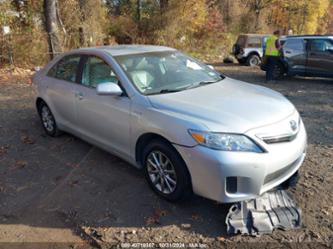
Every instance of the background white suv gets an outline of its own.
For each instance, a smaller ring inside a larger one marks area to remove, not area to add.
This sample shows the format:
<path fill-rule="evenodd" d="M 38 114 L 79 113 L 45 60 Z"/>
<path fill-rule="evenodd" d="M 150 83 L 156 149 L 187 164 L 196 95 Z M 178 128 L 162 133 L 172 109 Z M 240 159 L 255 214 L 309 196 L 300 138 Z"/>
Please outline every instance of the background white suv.
<path fill-rule="evenodd" d="M 261 63 L 263 55 L 263 48 L 265 43 L 265 39 L 269 36 L 268 35 L 258 34 L 241 34 L 243 35 L 239 35 L 237 40 L 233 47 L 233 49 L 232 53 L 236 58 L 240 64 L 245 64 L 249 66 L 257 66 Z"/>

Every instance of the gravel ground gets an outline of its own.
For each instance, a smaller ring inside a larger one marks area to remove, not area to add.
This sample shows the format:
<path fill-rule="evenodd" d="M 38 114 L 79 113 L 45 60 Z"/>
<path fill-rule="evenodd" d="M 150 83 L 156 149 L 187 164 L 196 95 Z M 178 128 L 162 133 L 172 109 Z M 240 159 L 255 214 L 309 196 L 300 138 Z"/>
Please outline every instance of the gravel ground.
<path fill-rule="evenodd" d="M 221 204 L 195 196 L 187 203 L 171 204 L 157 197 L 148 187 L 141 172 L 120 159 L 67 134 L 57 138 L 47 137 L 42 129 L 34 107 L 34 89 L 27 78 L 0 72 L 0 248 L 18 248 L 21 242 L 26 242 L 25 246 L 31 248 L 73 248 L 148 247 L 157 245 L 152 243 L 167 242 L 158 246 L 178 248 L 183 246 L 197 248 L 216 248 L 220 247 L 235 248 L 332 248 L 333 240 L 333 80 L 298 78 L 285 79 L 275 84 L 264 84 L 264 74 L 259 69 L 233 65 L 216 65 L 218 69 L 230 77 L 267 86 L 280 92 L 293 102 L 301 113 L 308 132 L 308 155 L 300 171 L 301 178 L 297 186 L 289 191 L 303 211 L 303 228 L 291 231 L 275 231 L 271 234 L 258 237 L 226 235 L 225 218 L 230 205 Z"/>

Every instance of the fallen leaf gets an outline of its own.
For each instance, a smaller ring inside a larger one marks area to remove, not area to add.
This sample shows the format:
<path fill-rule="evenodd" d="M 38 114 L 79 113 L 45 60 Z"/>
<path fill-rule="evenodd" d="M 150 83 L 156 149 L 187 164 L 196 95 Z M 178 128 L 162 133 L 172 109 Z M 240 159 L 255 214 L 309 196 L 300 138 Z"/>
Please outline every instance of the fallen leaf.
<path fill-rule="evenodd" d="M 156 208 L 154 211 L 154 215 L 159 218 L 163 216 L 166 216 L 167 215 L 167 211 L 165 210 L 159 209 L 161 208 Z"/>
<path fill-rule="evenodd" d="M 225 238 L 223 236 L 219 236 L 218 238 L 217 236 L 217 240 L 223 242 L 225 241 Z"/>
<path fill-rule="evenodd" d="M 21 169 L 25 167 L 26 167 L 27 163 L 28 165 L 27 161 L 19 160 L 17 160 L 13 166 L 12 165 L 11 170 Z"/>
<path fill-rule="evenodd" d="M 9 147 L 10 146 L 6 145 L 4 146 L 0 146 L 0 157 L 6 154 L 7 154 Z"/>
<path fill-rule="evenodd" d="M 192 220 L 199 221 L 197 220 L 202 220 L 202 217 L 200 215 L 196 214 L 192 214 L 192 218 L 191 216 Z"/>
<path fill-rule="evenodd" d="M 27 135 L 23 135 L 22 137 L 21 135 L 21 141 L 25 144 L 34 144 L 35 142 L 32 138 Z"/>
<path fill-rule="evenodd" d="M 146 218 L 145 223 L 147 225 L 156 225 L 160 224 L 160 219 L 162 216 L 166 216 L 167 215 L 167 211 L 165 210 L 159 209 L 161 208 L 156 208 L 154 211 L 153 215 L 150 217 Z"/>
<path fill-rule="evenodd" d="M 27 185 L 26 186 L 22 186 L 17 188 L 16 191 L 17 192 L 21 192 L 21 191 L 26 189 L 30 186 Z"/>
<path fill-rule="evenodd" d="M 74 180 L 72 181 L 68 184 L 72 187 L 73 187 L 79 183 L 79 181 L 78 180 Z"/>
<path fill-rule="evenodd" d="M 66 163 L 66 166 L 74 168 L 78 168 L 80 165 L 77 163 Z"/>
<path fill-rule="evenodd" d="M 153 217 L 149 217 L 145 219 L 145 224 L 148 225 L 153 225 L 160 224 L 158 219 L 155 218 L 157 217 L 151 216 Z"/>
<path fill-rule="evenodd" d="M 184 229 L 190 229 L 191 228 L 191 224 L 181 224 L 181 227 Z"/>

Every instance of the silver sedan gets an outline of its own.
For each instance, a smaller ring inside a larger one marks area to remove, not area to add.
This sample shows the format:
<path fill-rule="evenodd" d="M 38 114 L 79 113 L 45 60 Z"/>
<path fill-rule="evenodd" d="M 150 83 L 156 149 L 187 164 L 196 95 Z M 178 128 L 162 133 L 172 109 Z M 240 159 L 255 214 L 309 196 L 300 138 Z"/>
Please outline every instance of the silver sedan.
<path fill-rule="evenodd" d="M 306 131 L 299 114 L 293 105 L 279 93 L 267 88 L 227 78 L 208 66 L 174 49 L 168 47 L 131 45 L 123 46 L 89 48 L 74 50 L 59 56 L 34 75 L 33 79 L 38 89 L 36 106 L 46 133 L 52 136 L 58 135 L 63 131 L 70 133 L 120 157 L 136 167 L 143 169 L 148 183 L 156 193 L 170 201 L 175 201 L 190 196 L 193 192 L 201 196 L 221 202 L 234 202 L 253 198 L 281 184 L 297 172 L 305 157 L 306 145 Z"/>

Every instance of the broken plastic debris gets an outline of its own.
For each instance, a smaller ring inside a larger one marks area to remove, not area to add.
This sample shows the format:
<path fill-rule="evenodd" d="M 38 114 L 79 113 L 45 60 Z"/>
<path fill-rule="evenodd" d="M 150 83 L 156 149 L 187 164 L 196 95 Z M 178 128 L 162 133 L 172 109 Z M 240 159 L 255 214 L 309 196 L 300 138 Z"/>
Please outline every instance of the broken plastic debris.
<path fill-rule="evenodd" d="M 230 209 L 226 218 L 227 230 L 227 234 L 236 234 L 238 233 L 257 236 L 258 235 L 272 233 L 274 229 L 280 229 L 285 230 L 296 229 L 301 226 L 301 210 L 295 204 L 289 195 L 283 190 L 276 190 L 276 191 L 264 193 L 263 195 L 255 199 L 240 202 L 233 205 Z"/>

